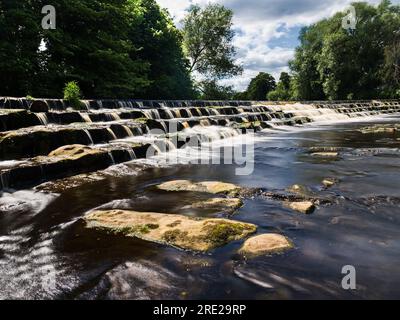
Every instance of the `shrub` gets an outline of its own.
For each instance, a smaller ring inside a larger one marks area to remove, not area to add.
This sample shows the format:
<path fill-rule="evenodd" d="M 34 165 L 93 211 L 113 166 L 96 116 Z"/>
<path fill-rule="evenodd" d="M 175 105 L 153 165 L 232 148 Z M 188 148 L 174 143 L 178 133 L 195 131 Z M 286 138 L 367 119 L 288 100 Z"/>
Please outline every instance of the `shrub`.
<path fill-rule="evenodd" d="M 72 81 L 67 83 L 64 89 L 64 100 L 68 101 L 71 107 L 77 110 L 81 110 L 85 108 L 85 106 L 80 99 L 81 99 L 81 91 L 77 82 L 76 81 Z"/>

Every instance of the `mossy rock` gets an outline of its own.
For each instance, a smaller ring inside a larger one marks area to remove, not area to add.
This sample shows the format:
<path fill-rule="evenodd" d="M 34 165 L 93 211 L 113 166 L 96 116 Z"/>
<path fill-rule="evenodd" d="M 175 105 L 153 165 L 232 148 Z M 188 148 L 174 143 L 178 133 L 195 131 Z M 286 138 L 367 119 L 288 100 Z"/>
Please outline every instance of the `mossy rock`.
<path fill-rule="evenodd" d="M 236 196 L 240 193 L 241 189 L 239 186 L 229 183 L 214 181 L 193 182 L 188 180 L 177 180 L 164 183 L 157 186 L 158 189 L 171 192 L 198 192 L 214 194 L 223 194 L 231 196 Z"/>
<path fill-rule="evenodd" d="M 225 245 L 231 242 L 245 238 L 251 234 L 255 233 L 257 229 L 256 225 L 224 219 L 215 219 L 193 218 L 181 215 L 117 210 L 111 210 L 109 211 L 95 211 L 89 214 L 84 218 L 88 228 L 102 230 L 112 234 L 121 235 L 138 238 L 148 241 L 164 244 L 183 249 L 201 252 L 206 252 Z"/>

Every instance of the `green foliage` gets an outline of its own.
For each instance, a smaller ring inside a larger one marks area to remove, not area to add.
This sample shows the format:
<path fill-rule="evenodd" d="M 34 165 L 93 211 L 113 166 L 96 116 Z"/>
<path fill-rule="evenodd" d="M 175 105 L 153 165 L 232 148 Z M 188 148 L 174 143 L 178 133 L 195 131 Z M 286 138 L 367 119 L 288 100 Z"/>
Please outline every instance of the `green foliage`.
<path fill-rule="evenodd" d="M 65 83 L 72 81 L 79 82 L 83 95 L 93 98 L 146 98 L 151 99 L 194 98 L 193 82 L 190 75 L 188 61 L 183 53 L 182 34 L 174 25 L 168 13 L 160 9 L 155 0 L 55 0 L 51 3 L 57 10 L 57 30 L 42 30 L 41 25 L 42 18 L 40 1 L 29 0 L 23 1 L 2 1 L 0 3 L 0 95 L 25 96 L 28 92 L 36 96 L 57 98 L 61 96 Z"/>
<path fill-rule="evenodd" d="M 234 59 L 237 52 L 232 44 L 234 33 L 232 28 L 233 24 L 232 22 L 233 14 L 232 10 L 228 9 L 221 5 L 217 4 L 210 4 L 203 9 L 196 5 L 192 6 L 184 20 L 183 34 L 184 38 L 183 43 L 187 55 L 190 59 L 190 71 L 195 71 L 212 79 L 217 79 L 240 74 L 242 71 L 242 67 L 236 65 Z"/>
<path fill-rule="evenodd" d="M 18 96 L 22 97 L 31 92 L 37 81 L 37 75 L 39 67 L 38 58 L 38 48 L 40 44 L 40 22 L 42 18 L 40 14 L 41 7 L 38 1 L 31 0 L 17 1 L 8 1 L 0 0 L 0 95 Z"/>
<path fill-rule="evenodd" d="M 64 100 L 68 101 L 71 107 L 77 110 L 80 110 L 84 108 L 83 104 L 80 99 L 81 99 L 81 91 L 77 82 L 75 81 L 71 81 L 65 85 L 64 92 Z"/>
<path fill-rule="evenodd" d="M 199 86 L 201 89 L 201 99 L 206 100 L 232 100 L 234 96 L 235 92 L 231 86 L 223 86 L 218 84 L 216 80 L 212 80 L 208 81 L 205 81 L 201 82 Z"/>
<path fill-rule="evenodd" d="M 246 94 L 247 99 L 251 100 L 260 101 L 265 100 L 269 92 L 273 91 L 276 87 L 276 83 L 274 77 L 271 75 L 267 73 L 261 72 L 256 77 L 252 79 L 247 89 Z"/>
<path fill-rule="evenodd" d="M 275 90 L 272 91 L 267 94 L 267 100 L 272 101 L 288 101 L 292 99 L 291 87 L 291 83 L 292 81 L 291 77 L 288 73 L 284 72 L 282 72 L 280 78 L 280 80 Z"/>
<path fill-rule="evenodd" d="M 183 53 L 182 46 L 183 37 L 181 33 L 175 26 L 167 11 L 161 9 L 155 0 L 128 0 L 130 17 L 131 15 L 129 30 L 129 39 L 140 49 L 130 55 L 143 61 L 147 61 L 149 65 L 148 79 L 151 85 L 137 96 L 142 98 L 163 99 L 189 99 L 194 98 L 195 93 L 193 88 L 193 84 L 188 67 L 189 63 Z"/>
<path fill-rule="evenodd" d="M 353 4 L 357 14 L 357 22 L 356 29 L 350 33 L 342 27 L 342 20 L 346 13 L 340 12 L 329 19 L 323 20 L 307 28 L 303 29 L 300 35 L 300 45 L 296 50 L 295 57 L 290 66 L 294 76 L 292 88 L 294 98 L 305 100 L 334 99 L 364 99 L 384 97 L 393 97 L 398 86 L 399 62 L 398 38 L 400 27 L 400 6 L 392 6 L 389 1 L 384 0 L 379 6 L 375 7 L 361 2 Z"/>

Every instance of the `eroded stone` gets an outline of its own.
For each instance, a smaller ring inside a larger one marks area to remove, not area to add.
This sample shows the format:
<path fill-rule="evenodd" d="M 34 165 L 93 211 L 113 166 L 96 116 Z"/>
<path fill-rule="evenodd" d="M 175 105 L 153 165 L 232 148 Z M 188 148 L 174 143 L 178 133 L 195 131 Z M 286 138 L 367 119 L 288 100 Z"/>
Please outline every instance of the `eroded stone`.
<path fill-rule="evenodd" d="M 88 228 L 104 230 L 112 234 L 121 235 L 139 238 L 148 241 L 170 245 L 178 248 L 202 252 L 206 252 L 234 241 L 242 239 L 257 231 L 256 225 L 224 219 L 213 219 L 193 218 L 181 215 L 117 210 L 110 211 L 95 211 L 87 215 L 85 219 Z"/>
<path fill-rule="evenodd" d="M 190 192 L 201 192 L 215 194 L 224 194 L 233 196 L 238 195 L 241 189 L 239 186 L 233 184 L 214 181 L 208 181 L 195 183 L 191 181 L 187 180 L 174 180 L 176 181 L 171 181 L 158 185 L 157 188 L 161 190 L 173 192 L 183 191 Z"/>
<path fill-rule="evenodd" d="M 213 198 L 208 200 L 194 203 L 191 206 L 191 208 L 200 209 L 214 209 L 218 210 L 231 212 L 241 207 L 242 207 L 243 203 L 241 199 L 235 198 Z"/>
<path fill-rule="evenodd" d="M 291 209 L 305 214 L 309 214 L 313 213 L 316 207 L 315 206 L 312 201 L 306 201 L 302 202 L 288 202 L 284 205 Z"/>
<path fill-rule="evenodd" d="M 263 255 L 277 253 L 285 251 L 293 248 L 293 244 L 285 236 L 277 234 L 264 234 L 249 238 L 244 244 L 239 251 L 239 253 L 247 258 L 252 258 Z"/>

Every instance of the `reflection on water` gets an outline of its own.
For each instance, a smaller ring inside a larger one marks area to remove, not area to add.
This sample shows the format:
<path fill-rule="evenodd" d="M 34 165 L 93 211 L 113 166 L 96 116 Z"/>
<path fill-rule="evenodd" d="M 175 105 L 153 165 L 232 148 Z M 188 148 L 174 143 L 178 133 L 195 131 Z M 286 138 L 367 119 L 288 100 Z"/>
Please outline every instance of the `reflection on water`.
<path fill-rule="evenodd" d="M 301 130 L 264 131 L 257 136 L 254 173 L 248 177 L 235 175 L 236 165 L 180 165 L 151 167 L 136 175 L 128 173 L 108 176 L 106 180 L 93 181 L 55 196 L 29 192 L 3 195 L 0 211 L 0 298 L 127 299 L 235 299 L 368 298 L 400 298 L 400 272 L 397 265 L 400 257 L 400 195 L 398 187 L 400 183 L 400 133 L 362 133 L 358 129 L 367 125 L 361 122 Z M 294 241 L 296 249 L 283 255 L 267 256 L 244 262 L 236 253 L 242 242 L 233 243 L 208 255 L 194 254 L 139 240 L 122 238 L 84 229 L 80 218 L 89 210 L 99 207 L 212 216 L 222 216 L 217 213 L 187 210 L 189 204 L 203 199 L 205 195 L 190 193 L 168 194 L 157 191 L 154 187 L 158 183 L 172 179 L 217 180 L 270 190 L 282 190 L 294 184 L 306 185 L 315 192 L 334 199 L 332 205 L 320 207 L 313 215 L 307 216 L 294 213 L 277 202 L 259 197 L 246 200 L 245 206 L 238 211 L 234 218 L 259 225 L 259 233 L 277 232 L 284 234 Z M 344 265 L 354 265 L 357 270 L 357 291 L 346 291 L 341 288 L 341 270 Z M 322 159 L 312 156 L 308 150 L 317 147 L 337 147 L 341 154 L 338 159 Z M 328 176 L 340 181 L 330 189 L 324 189 L 321 183 Z M 134 171 L 137 165 L 134 161 L 126 167 Z M 213 155 L 218 154 L 218 147 L 214 145 Z M 399 122 L 394 118 L 385 122 Z"/>

